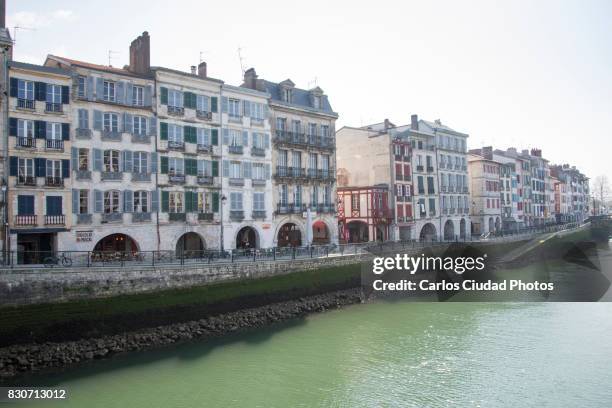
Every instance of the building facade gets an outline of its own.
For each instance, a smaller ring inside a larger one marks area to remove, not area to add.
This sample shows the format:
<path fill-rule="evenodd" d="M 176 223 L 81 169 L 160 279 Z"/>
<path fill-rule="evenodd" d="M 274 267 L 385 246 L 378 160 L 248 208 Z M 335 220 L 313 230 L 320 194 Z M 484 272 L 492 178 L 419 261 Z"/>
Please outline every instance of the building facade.
<path fill-rule="evenodd" d="M 468 165 L 471 188 L 472 207 L 471 208 L 472 234 L 477 235 L 484 235 L 490 233 L 500 233 L 502 228 L 501 191 L 500 170 L 501 166 L 500 163 L 493 160 L 493 153 L 491 147 L 485 147 L 481 149 L 474 149 L 469 151 Z"/>
<path fill-rule="evenodd" d="M 355 243 L 376 241 L 380 242 L 389 240 L 390 234 L 390 228 L 393 221 L 393 212 L 389 205 L 389 191 L 386 185 L 379 186 L 351 187 L 337 187 L 338 203 L 338 216 L 340 243 Z"/>

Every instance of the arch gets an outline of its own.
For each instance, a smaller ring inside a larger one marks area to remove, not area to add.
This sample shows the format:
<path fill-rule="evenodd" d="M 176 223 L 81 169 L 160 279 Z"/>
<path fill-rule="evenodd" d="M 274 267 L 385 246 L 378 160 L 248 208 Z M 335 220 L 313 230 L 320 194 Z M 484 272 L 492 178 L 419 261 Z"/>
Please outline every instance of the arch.
<path fill-rule="evenodd" d="M 329 244 L 331 241 L 331 235 L 330 230 L 325 221 L 321 220 L 315 220 L 312 225 L 312 233 L 313 231 L 312 240 L 312 245 L 323 244 Z"/>
<path fill-rule="evenodd" d="M 237 232 L 236 237 L 235 244 L 237 249 L 248 249 L 259 248 L 260 241 L 258 232 L 254 227 L 250 226 L 244 226 Z"/>
<path fill-rule="evenodd" d="M 496 217 L 495 222 L 495 230 L 496 232 L 500 232 L 501 230 L 501 221 L 500 217 Z"/>
<path fill-rule="evenodd" d="M 466 237 L 466 222 L 464 218 L 463 217 L 460 221 L 460 233 L 459 235 L 461 239 L 465 239 Z"/>
<path fill-rule="evenodd" d="M 296 224 L 292 222 L 286 222 L 279 227 L 277 234 L 277 246 L 280 247 L 288 247 L 286 246 L 297 247 L 302 246 L 302 232 L 300 227 Z"/>
<path fill-rule="evenodd" d="M 488 232 L 494 232 L 494 222 L 493 217 L 489 217 L 488 222 Z"/>
<path fill-rule="evenodd" d="M 455 240 L 455 236 L 454 225 L 453 221 L 449 219 L 445 222 L 444 227 L 444 240 L 449 241 Z"/>
<path fill-rule="evenodd" d="M 422 228 L 419 235 L 420 241 L 432 241 L 436 240 L 437 234 L 435 226 L 431 223 L 426 223 Z"/>
<path fill-rule="evenodd" d="M 94 247 L 93 251 L 98 253 L 103 252 L 111 252 L 132 253 L 139 252 L 139 248 L 137 242 L 133 238 L 126 234 L 120 233 L 115 233 L 106 236 L 102 238 L 98 241 Z"/>
<path fill-rule="evenodd" d="M 182 235 L 177 241 L 176 248 L 176 254 L 180 256 L 189 257 L 195 257 L 200 256 L 202 252 L 205 248 L 205 241 L 198 233 L 194 232 L 187 232 Z"/>
<path fill-rule="evenodd" d="M 369 236 L 368 225 L 363 221 L 354 220 L 356 221 L 350 221 L 347 225 L 348 231 L 348 242 L 352 243 L 369 242 Z"/>

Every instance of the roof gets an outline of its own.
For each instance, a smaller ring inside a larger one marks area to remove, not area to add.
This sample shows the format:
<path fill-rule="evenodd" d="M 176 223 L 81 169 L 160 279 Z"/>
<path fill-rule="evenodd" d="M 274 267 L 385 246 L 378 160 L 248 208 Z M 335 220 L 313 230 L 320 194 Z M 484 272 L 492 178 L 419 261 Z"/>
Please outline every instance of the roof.
<path fill-rule="evenodd" d="M 281 84 L 288 84 L 287 81 L 291 82 L 290 80 L 286 80 L 280 83 L 280 84 L 265 80 L 261 80 L 264 89 L 270 94 L 270 98 L 274 101 L 289 106 L 296 106 L 310 110 L 317 111 L 321 111 L 328 114 L 337 115 L 333 110 L 326 95 L 321 95 L 321 100 L 322 104 L 321 109 L 316 109 L 312 106 L 310 95 L 311 95 L 311 91 L 298 88 L 292 87 L 292 102 L 290 103 L 285 102 L 282 98 L 281 91 Z M 318 92 L 315 87 L 315 92 Z M 318 91 L 321 91 L 319 87 Z"/>
<path fill-rule="evenodd" d="M 71 73 L 70 71 L 58 68 L 39 65 L 27 63 L 16 61 L 9 61 L 8 63 L 9 67 L 11 67 L 29 70 L 41 72 L 46 73 L 61 75 L 70 77 Z"/>
<path fill-rule="evenodd" d="M 419 122 L 424 124 L 429 127 L 433 130 L 440 131 L 442 131 L 459 135 L 467 136 L 467 134 L 457 131 L 443 124 L 439 121 L 435 121 L 433 122 L 420 119 Z"/>
<path fill-rule="evenodd" d="M 144 77 L 148 77 L 145 75 L 137 74 L 130 71 L 126 69 L 109 66 L 98 64 L 91 63 L 83 61 L 57 56 L 49 54 L 46 58 L 62 63 L 94 70 L 124 75 L 131 76 Z"/>
<path fill-rule="evenodd" d="M 204 77 L 204 78 L 196 74 L 193 74 L 189 72 L 186 72 L 166 67 L 152 66 L 151 69 L 153 71 L 163 71 L 193 78 L 193 79 L 197 79 L 207 81 L 211 81 L 216 82 L 223 85 L 224 81 L 222 80 L 210 77 Z"/>

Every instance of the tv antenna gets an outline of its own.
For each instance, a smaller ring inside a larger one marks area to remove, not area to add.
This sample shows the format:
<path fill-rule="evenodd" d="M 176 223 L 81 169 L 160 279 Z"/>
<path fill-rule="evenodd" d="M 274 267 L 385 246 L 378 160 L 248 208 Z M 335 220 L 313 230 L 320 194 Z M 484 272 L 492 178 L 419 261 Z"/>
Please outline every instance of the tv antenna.
<path fill-rule="evenodd" d="M 36 29 L 35 28 L 20 26 L 14 26 L 13 29 L 13 44 L 16 44 L 17 32 L 19 30 L 36 31 Z"/>
<path fill-rule="evenodd" d="M 308 82 L 308 87 L 309 89 L 316 88 L 318 84 L 318 79 L 315 75 L 314 80 Z"/>
<path fill-rule="evenodd" d="M 202 63 L 204 60 L 203 56 L 204 54 L 208 54 L 208 52 L 206 51 L 200 51 L 199 54 L 199 63 Z"/>
<path fill-rule="evenodd" d="M 240 64 L 242 76 L 244 76 L 245 71 L 244 64 L 244 59 L 242 56 L 242 48 L 239 46 L 237 50 Z"/>
<path fill-rule="evenodd" d="M 116 51 L 110 50 L 108 50 L 108 66 L 111 67 L 112 67 L 111 61 L 113 57 L 113 54 L 117 54 L 121 53 Z"/>

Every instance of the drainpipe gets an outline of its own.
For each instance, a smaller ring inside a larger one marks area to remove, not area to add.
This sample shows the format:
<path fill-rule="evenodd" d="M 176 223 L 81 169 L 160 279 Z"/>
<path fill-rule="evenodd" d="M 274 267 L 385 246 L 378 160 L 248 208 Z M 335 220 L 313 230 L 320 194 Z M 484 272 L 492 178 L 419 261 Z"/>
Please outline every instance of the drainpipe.
<path fill-rule="evenodd" d="M 159 120 L 157 112 L 157 83 L 156 74 L 154 74 L 153 87 L 151 106 L 153 115 L 156 120 L 155 122 L 157 127 L 159 128 Z M 155 189 L 154 193 L 158 195 L 159 189 L 159 183 L 158 179 L 160 170 L 161 160 L 158 153 L 158 132 L 156 128 L 155 132 L 154 145 L 155 152 L 158 157 L 157 170 L 155 174 Z M 157 245 L 157 251 L 160 252 L 160 245 L 161 239 L 159 217 L 161 202 L 161 196 L 157 196 L 158 204 L 156 212 L 156 223 Z M 153 110 L 153 103 L 155 103 L 155 110 Z"/>
<path fill-rule="evenodd" d="M 220 156 L 219 154 L 220 159 L 218 169 L 219 169 L 220 187 L 219 201 L 220 219 L 220 248 L 222 256 L 224 252 L 224 243 L 223 206 L 225 202 L 223 193 L 223 112 L 222 110 L 223 104 L 222 100 L 223 96 L 223 83 L 220 86 L 220 93 L 217 109 L 218 107 L 219 119 L 219 133 L 218 140 L 220 147 Z"/>
<path fill-rule="evenodd" d="M 4 79 L 5 87 L 4 91 L 5 95 L 2 113 L 5 125 L 2 130 L 2 139 L 4 142 L 3 150 L 4 166 L 4 177 L 2 181 L 3 185 L 2 192 L 3 205 L 2 212 L 2 220 L 4 232 L 3 237 L 4 241 L 3 256 L 4 263 L 6 266 L 7 255 L 10 250 L 10 239 L 8 217 L 8 181 L 9 173 L 8 140 L 8 132 L 9 120 L 8 115 L 9 93 L 9 85 L 8 48 L 2 49 L 4 72 Z"/>
<path fill-rule="evenodd" d="M 437 192 L 438 202 L 438 206 L 439 230 L 440 241 L 444 240 L 444 232 L 442 229 L 442 223 L 441 192 L 440 187 L 439 168 L 438 164 L 439 162 L 438 158 L 437 135 L 437 129 L 434 128 L 434 138 L 433 142 L 434 152 L 434 157 L 436 161 L 436 183 L 438 194 Z M 450 180 L 449 183 L 450 186 Z M 454 221 L 453 224 L 454 227 Z"/>

